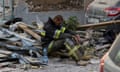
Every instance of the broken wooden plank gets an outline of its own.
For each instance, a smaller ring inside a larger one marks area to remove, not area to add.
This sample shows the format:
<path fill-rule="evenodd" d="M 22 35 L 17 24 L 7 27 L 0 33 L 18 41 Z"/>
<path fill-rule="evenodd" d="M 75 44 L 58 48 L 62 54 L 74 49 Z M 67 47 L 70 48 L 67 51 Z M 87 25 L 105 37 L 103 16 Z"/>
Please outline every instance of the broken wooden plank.
<path fill-rule="evenodd" d="M 2 53 L 2 55 L 0 52 L 0 59 L 3 58 L 1 59 L 6 58 L 9 56 L 7 55 Z"/>
<path fill-rule="evenodd" d="M 106 48 L 110 48 L 111 44 L 105 44 L 105 45 L 98 47 L 95 48 L 97 52 L 98 51 Z"/>
<path fill-rule="evenodd" d="M 89 24 L 81 25 L 77 27 L 78 31 L 80 29 L 86 28 L 84 29 L 89 28 L 94 28 L 104 26 L 112 25 L 116 24 L 120 24 L 120 20 L 114 20 L 112 21 L 104 22 L 93 24 Z"/>
<path fill-rule="evenodd" d="M 14 32 L 10 31 L 7 29 L 3 29 L 5 28 L 1 29 L 11 35 L 13 35 L 21 39 L 24 39 L 31 42 L 35 42 L 35 40 L 30 39 L 20 35 Z"/>
<path fill-rule="evenodd" d="M 1 57 L 3 53 L 3 55 L 9 55 L 13 53 L 10 51 L 4 50 L 0 50 L 0 55 Z"/>
<path fill-rule="evenodd" d="M 41 40 L 41 39 L 40 35 L 39 35 L 28 28 L 28 27 L 25 23 L 19 22 L 21 23 L 17 25 L 26 32 L 34 37 L 35 39 L 40 40 Z"/>

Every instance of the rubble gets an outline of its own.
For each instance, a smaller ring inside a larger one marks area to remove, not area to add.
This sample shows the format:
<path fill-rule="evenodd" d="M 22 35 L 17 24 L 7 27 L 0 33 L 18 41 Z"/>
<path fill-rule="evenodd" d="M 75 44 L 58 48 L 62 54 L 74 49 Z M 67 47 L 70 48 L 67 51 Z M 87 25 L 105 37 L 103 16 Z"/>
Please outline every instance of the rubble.
<path fill-rule="evenodd" d="M 0 63 L 4 62 L 8 62 L 10 61 L 15 62 L 17 61 L 21 64 L 28 64 L 32 66 L 37 66 L 39 67 L 41 65 L 45 65 L 47 64 L 43 64 L 42 61 L 42 55 L 40 54 L 41 48 L 39 47 L 38 49 L 37 46 L 34 45 L 36 41 L 35 39 L 28 38 L 24 36 L 22 36 L 16 32 L 12 31 L 10 31 L 10 30 L 3 27 L 1 27 L 0 30 L 3 36 L 4 34 L 5 36 L 0 38 L 1 39 L 0 43 L 0 47 L 2 47 L 0 51 L 0 56 L 1 60 L 0 58 Z M 31 58 L 34 54 L 34 59 L 31 59 L 30 56 Z M 31 32 L 33 33 L 32 30 Z"/>
<path fill-rule="evenodd" d="M 37 34 L 30 30 L 26 25 L 27 24 L 20 23 L 18 26 L 26 32 L 31 35 L 36 39 L 40 41 L 41 39 L 41 37 Z"/>
<path fill-rule="evenodd" d="M 14 67 L 11 65 L 18 64 L 22 64 L 24 67 L 24 69 L 30 68 L 34 69 L 39 68 L 42 66 L 46 66 L 47 64 L 43 62 L 43 58 L 42 47 L 41 37 L 39 29 L 37 25 L 29 25 L 23 22 L 18 22 L 11 24 L 4 24 L 4 25 L 0 27 L 0 48 L 1 46 L 0 53 L 0 68 L 7 67 Z M 80 47 L 84 52 L 84 54 L 85 55 L 81 56 L 80 65 L 86 66 L 87 65 L 91 63 L 91 64 L 95 64 L 99 62 L 99 58 L 108 50 L 111 45 L 108 41 L 107 43 L 106 40 L 103 36 L 104 33 L 100 31 L 95 30 L 90 28 L 89 28 L 85 30 L 81 30 L 75 31 L 81 36 L 81 40 Z M 57 53 L 59 57 L 59 55 L 65 54 L 68 55 L 65 53 Z M 97 57 L 98 57 L 98 59 L 94 58 Z M 12 28 L 14 29 L 11 29 Z"/>

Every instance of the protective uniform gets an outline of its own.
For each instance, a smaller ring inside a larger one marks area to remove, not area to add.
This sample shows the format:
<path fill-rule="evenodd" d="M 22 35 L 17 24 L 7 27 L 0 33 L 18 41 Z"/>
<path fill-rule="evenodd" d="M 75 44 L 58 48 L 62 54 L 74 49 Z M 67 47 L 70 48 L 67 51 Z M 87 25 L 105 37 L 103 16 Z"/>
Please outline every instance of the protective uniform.
<path fill-rule="evenodd" d="M 68 55 L 72 57 L 75 61 L 79 61 L 80 59 L 81 54 L 79 50 L 77 50 L 81 47 L 79 45 L 75 45 L 75 43 L 73 39 L 72 41 L 72 36 L 76 34 L 76 33 L 73 32 L 68 30 L 64 27 L 61 25 L 56 25 L 50 17 L 48 21 L 48 22 L 45 23 L 44 28 L 46 34 L 45 35 L 42 39 L 43 43 L 44 41 L 43 47 L 47 47 L 48 49 L 48 53 L 55 52 L 53 51 L 58 51 L 62 49 L 66 49 L 68 51 Z"/>

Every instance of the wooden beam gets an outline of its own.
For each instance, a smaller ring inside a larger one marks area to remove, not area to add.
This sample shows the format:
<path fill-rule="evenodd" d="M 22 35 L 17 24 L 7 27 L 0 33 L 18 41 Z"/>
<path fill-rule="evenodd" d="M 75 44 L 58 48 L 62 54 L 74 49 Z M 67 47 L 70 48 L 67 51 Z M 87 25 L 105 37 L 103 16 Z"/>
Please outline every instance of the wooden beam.
<path fill-rule="evenodd" d="M 112 25 L 116 24 L 120 24 L 120 20 L 114 20 L 112 21 L 104 22 L 93 24 L 89 24 L 81 25 L 77 27 L 78 31 L 79 29 L 83 29 L 84 27 L 84 29 L 89 28 L 94 28 L 104 26 Z"/>
<path fill-rule="evenodd" d="M 11 35 L 13 35 L 21 39 L 24 39 L 31 42 L 35 42 L 35 40 L 30 39 L 20 35 L 14 32 L 10 31 L 7 29 L 3 29 L 3 30 Z"/>
<path fill-rule="evenodd" d="M 27 24 L 20 22 L 18 25 L 19 27 L 32 36 L 36 39 L 38 40 L 42 40 L 41 39 L 40 35 L 39 35 L 28 28 Z"/>

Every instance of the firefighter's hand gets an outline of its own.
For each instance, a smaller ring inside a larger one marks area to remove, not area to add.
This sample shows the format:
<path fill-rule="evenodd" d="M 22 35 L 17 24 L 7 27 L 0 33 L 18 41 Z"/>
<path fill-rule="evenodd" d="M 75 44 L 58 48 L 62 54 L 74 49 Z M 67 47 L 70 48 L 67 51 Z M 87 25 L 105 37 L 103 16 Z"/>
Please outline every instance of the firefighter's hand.
<path fill-rule="evenodd" d="M 80 42 L 80 35 L 78 33 L 76 36 L 79 42 Z"/>
<path fill-rule="evenodd" d="M 80 37 L 77 33 L 77 35 L 72 36 L 76 43 L 77 44 L 81 43 L 80 42 Z"/>

